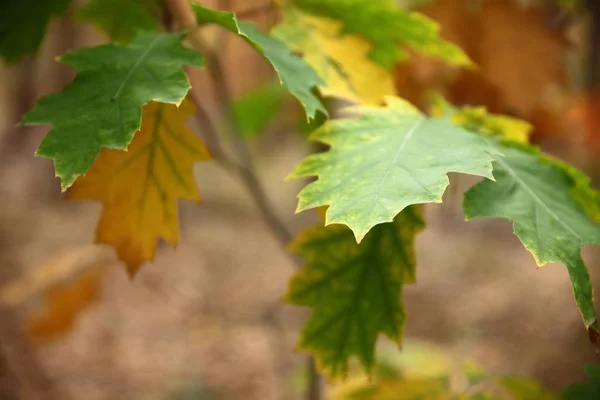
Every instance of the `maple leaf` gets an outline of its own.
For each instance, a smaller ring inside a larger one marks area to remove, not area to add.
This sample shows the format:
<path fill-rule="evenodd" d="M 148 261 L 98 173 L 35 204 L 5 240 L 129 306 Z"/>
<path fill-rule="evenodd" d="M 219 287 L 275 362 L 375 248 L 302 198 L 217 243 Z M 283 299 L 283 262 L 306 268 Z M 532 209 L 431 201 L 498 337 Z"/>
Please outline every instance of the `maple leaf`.
<path fill-rule="evenodd" d="M 73 326 L 81 312 L 99 299 L 103 282 L 107 272 L 105 268 L 95 268 L 85 272 L 80 276 L 69 282 L 64 282 L 54 287 L 44 295 L 44 306 L 42 310 L 30 316 L 27 322 L 26 331 L 29 338 L 36 344 L 50 341 L 64 335 Z"/>
<path fill-rule="evenodd" d="M 399 98 L 388 97 L 386 107 L 355 107 L 348 109 L 362 114 L 362 118 L 330 121 L 313 133 L 309 138 L 332 146 L 327 152 L 310 156 L 300 163 L 288 178 L 319 176 L 318 180 L 309 184 L 300 192 L 297 211 L 328 205 L 326 224 L 338 223 L 349 225 L 359 242 L 372 227 L 378 224 L 392 221 L 397 214 L 409 205 L 440 201 L 448 182 L 447 172 L 459 172 L 492 178 L 492 162 L 495 151 L 484 138 L 455 125 L 447 119 L 429 119 L 407 102 Z"/>
<path fill-rule="evenodd" d="M 141 131 L 137 132 L 127 151 L 104 149 L 88 173 L 78 179 L 68 192 L 68 198 L 76 200 L 99 200 L 104 207 L 96 232 L 96 241 L 114 246 L 120 259 L 125 261 L 129 274 L 133 276 L 139 269 L 143 262 L 154 259 L 157 239 L 161 238 L 174 245 L 178 242 L 178 232 L 177 199 L 201 201 L 191 167 L 197 161 L 205 160 L 210 157 L 204 143 L 185 124 L 185 120 L 196 111 L 193 104 L 186 99 L 179 108 L 171 104 L 152 102 L 144 107 Z"/>
<path fill-rule="evenodd" d="M 107 34 L 112 41 L 128 42 L 132 40 L 138 30 L 159 30 L 159 25 L 156 16 L 159 12 L 160 8 L 158 0 L 91 0 L 82 7 L 77 13 L 77 17 L 83 21 L 94 23 Z"/>
<path fill-rule="evenodd" d="M 61 186 L 64 191 L 81 175 L 86 173 L 93 163 L 101 148 L 126 149 L 134 134 L 140 127 L 142 106 L 152 100 L 168 103 L 179 104 L 191 87 L 182 69 L 184 65 L 203 66 L 203 59 L 196 51 L 184 47 L 179 40 L 184 33 L 163 34 L 140 31 L 133 42 L 127 45 L 111 44 L 71 51 L 62 56 L 61 60 L 78 70 L 76 79 L 61 91 L 44 97 L 22 118 L 21 125 L 53 124 L 53 128 L 43 140 L 35 155 L 54 159 L 56 175 L 61 178 Z"/>
<path fill-rule="evenodd" d="M 0 7 L 0 55 L 9 63 L 13 63 L 19 60 L 23 54 L 37 52 L 44 36 L 48 24 L 51 18 L 57 16 L 62 15 L 68 8 L 70 0 L 45 0 L 41 2 L 37 0 L 23 0 L 18 2 L 12 1 L 2 1 Z"/>
<path fill-rule="evenodd" d="M 332 96 L 344 98 L 358 103 L 379 104 L 384 97 L 395 93 L 393 77 L 389 72 L 367 57 L 373 46 L 359 35 L 344 35 L 340 34 L 341 22 L 334 20 L 311 16 L 291 7 L 285 7 L 284 12 L 284 20 L 274 28 L 272 34 L 281 40 L 292 49 L 302 53 L 303 57 L 325 81 L 325 86 L 320 87 L 321 93 L 325 96 Z"/>
<path fill-rule="evenodd" d="M 192 6 L 199 25 L 216 24 L 240 36 L 258 51 L 273 67 L 277 73 L 281 82 L 293 96 L 297 98 L 304 108 L 308 119 L 314 118 L 318 110 L 327 116 L 327 111 L 319 100 L 311 91 L 312 87 L 324 85 L 323 80 L 303 59 L 292 54 L 290 50 L 285 44 L 271 36 L 258 31 L 255 25 L 250 22 L 239 22 L 234 13 L 223 12 L 207 8 L 197 3 L 193 3 Z"/>
<path fill-rule="evenodd" d="M 588 271 L 580 255 L 581 247 L 587 244 L 600 244 L 600 226 L 588 217 L 574 195 L 579 195 L 579 200 L 589 195 L 592 189 L 582 187 L 590 180 L 578 182 L 573 179 L 578 177 L 572 171 L 561 168 L 559 163 L 545 160 L 540 152 L 531 147 L 515 144 L 508 147 L 502 145 L 501 150 L 504 156 L 494 162 L 494 182 L 487 180 L 477 184 L 465 194 L 463 207 L 466 218 L 491 217 L 506 218 L 513 221 L 514 231 L 523 244 L 533 255 L 538 265 L 543 265 L 549 262 L 560 262 L 567 266 L 577 304 L 582 314 L 586 327 L 595 326 L 597 318 L 593 303 L 593 292 Z"/>
<path fill-rule="evenodd" d="M 366 369 L 370 370 L 374 363 L 375 341 L 381 332 L 396 343 L 401 344 L 406 316 L 401 302 L 402 286 L 415 281 L 415 258 L 413 246 L 414 236 L 425 227 L 418 206 L 405 209 L 392 224 L 377 225 L 365 238 L 361 244 L 357 244 L 350 230 L 340 225 L 326 227 L 320 226 L 309 229 L 299 236 L 291 245 L 291 249 L 307 261 L 307 265 L 292 278 L 285 300 L 291 304 L 308 306 L 313 309 L 312 315 L 303 328 L 299 344 L 300 348 L 315 354 L 322 368 L 334 376 L 347 374 L 349 358 L 356 355 Z"/>
<path fill-rule="evenodd" d="M 406 58 L 399 45 L 411 48 L 425 55 L 436 56 L 454 65 L 463 66 L 471 66 L 471 61 L 460 48 L 439 38 L 439 24 L 419 13 L 401 10 L 393 0 L 293 0 L 293 4 L 305 11 L 320 16 L 324 16 L 338 20 L 343 23 L 343 33 L 355 33 L 363 36 L 372 42 L 374 46 L 370 54 L 371 59 L 387 69 L 397 62 Z"/>

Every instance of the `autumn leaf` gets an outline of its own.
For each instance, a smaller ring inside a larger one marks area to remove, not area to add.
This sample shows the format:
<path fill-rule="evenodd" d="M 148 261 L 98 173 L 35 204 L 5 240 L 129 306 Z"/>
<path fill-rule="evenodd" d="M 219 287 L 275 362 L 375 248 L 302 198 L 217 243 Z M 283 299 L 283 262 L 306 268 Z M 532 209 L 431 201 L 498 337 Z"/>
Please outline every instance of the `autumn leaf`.
<path fill-rule="evenodd" d="M 458 47 L 440 38 L 438 24 L 421 14 L 402 10 L 393 0 L 293 0 L 293 4 L 305 11 L 318 16 L 323 16 L 338 20 L 343 24 L 342 33 L 349 33 L 360 34 L 373 43 L 374 47 L 369 54 L 371 59 L 385 68 L 389 68 L 399 61 L 407 58 L 401 46 L 410 48 L 424 55 L 438 57 L 451 64 L 459 66 L 470 66 L 471 62 L 467 55 Z"/>
<path fill-rule="evenodd" d="M 106 32 L 110 39 L 114 41 L 127 42 L 131 41 L 135 36 L 137 30 L 159 30 L 159 25 L 157 17 L 160 11 L 159 0 L 92 0 L 88 2 L 78 11 L 77 16 L 80 20 L 96 24 L 99 28 Z"/>
<path fill-rule="evenodd" d="M 44 297 L 44 306 L 42 310 L 30 316 L 27 322 L 26 331 L 28 336 L 32 342 L 38 344 L 50 341 L 62 336 L 70 330 L 81 313 L 92 304 L 98 301 L 106 272 L 106 268 L 96 268 L 86 272 L 81 276 L 72 281 L 63 283 L 51 289 Z"/>
<path fill-rule="evenodd" d="M 309 184 L 300 192 L 297 211 L 328 205 L 326 224 L 339 223 L 349 226 L 359 242 L 371 228 L 380 223 L 389 222 L 408 205 L 434 202 L 439 202 L 449 182 L 447 176 L 448 172 L 459 172 L 491 178 L 495 151 L 484 138 L 455 125 L 446 118 L 426 118 L 421 112 L 404 100 L 390 96 L 385 107 L 355 107 L 348 109 L 363 115 L 359 118 L 329 121 L 311 135 L 311 139 L 332 146 L 327 152 L 310 156 L 300 163 L 289 177 L 319 176 L 318 180 Z"/>
<path fill-rule="evenodd" d="M 48 25 L 51 18 L 63 14 L 67 9 L 71 0 L 46 0 L 42 1 L 34 0 L 6 1 L 0 2 L 0 56 L 4 58 L 8 63 L 13 63 L 19 60 L 24 54 L 37 52 L 44 36 Z"/>
<path fill-rule="evenodd" d="M 68 193 L 69 199 L 82 200 L 99 200 L 104 207 L 96 232 L 96 241 L 114 246 L 120 259 L 125 261 L 129 274 L 134 276 L 143 262 L 154 259 L 157 239 L 162 238 L 174 246 L 178 241 L 177 199 L 201 201 L 192 170 L 194 162 L 208 159 L 209 155 L 204 143 L 185 124 L 185 120 L 196 111 L 191 102 L 185 100 L 179 108 L 174 105 L 154 102 L 144 107 L 141 130 L 137 132 L 127 151 L 104 149 L 88 173 L 78 179 Z"/>
<path fill-rule="evenodd" d="M 78 71 L 75 80 L 59 92 L 44 96 L 22 119 L 21 125 L 53 124 L 52 128 L 41 143 L 36 154 L 54 160 L 56 175 L 61 178 L 61 186 L 64 191 L 81 175 L 85 174 L 91 166 L 102 148 L 126 149 L 135 132 L 139 129 L 143 105 L 152 100 L 168 103 L 179 104 L 188 92 L 190 84 L 182 69 L 184 65 L 203 66 L 203 59 L 199 53 L 182 45 L 180 41 L 183 32 L 164 34 L 140 31 L 134 40 L 128 45 L 111 44 L 74 50 L 63 55 L 60 59 Z"/>
<path fill-rule="evenodd" d="M 287 303 L 311 307 L 313 312 L 302 331 L 299 343 L 300 348 L 315 355 L 321 368 L 333 377 L 347 375 L 350 357 L 356 356 L 368 372 L 373 367 L 375 358 L 375 343 L 379 334 L 383 334 L 395 342 L 401 345 L 406 315 L 401 301 L 402 285 L 415 282 L 415 258 L 413 245 L 415 235 L 425 227 L 418 206 L 408 208 L 396 217 L 394 223 L 378 225 L 367 235 L 362 243 L 357 244 L 350 230 L 340 225 L 324 227 L 320 226 L 307 230 L 292 243 L 291 249 L 306 260 L 307 265 L 292 278 L 286 298 Z"/>
<path fill-rule="evenodd" d="M 308 15 L 293 7 L 285 7 L 284 12 L 284 20 L 273 29 L 272 34 L 282 41 L 292 49 L 301 53 L 303 57 L 325 81 L 325 85 L 320 87 L 321 93 L 325 96 L 341 97 L 357 103 L 378 104 L 387 96 L 395 94 L 394 82 L 391 73 L 368 58 L 368 56 L 373 46 L 361 36 L 341 33 L 342 24 L 335 20 Z"/>
<path fill-rule="evenodd" d="M 597 199 L 590 187 L 585 187 L 590 181 L 579 178 L 582 174 L 575 175 L 575 171 L 563 169 L 559 163 L 546 160 L 535 148 L 514 144 L 501 146 L 503 155 L 494 162 L 494 181 L 486 180 L 477 184 L 465 194 L 463 207 L 466 219 L 485 217 L 507 218 L 513 222 L 515 234 L 532 254 L 539 266 L 552 262 L 559 262 L 566 265 L 572 284 L 576 301 L 582 315 L 586 328 L 591 326 L 597 328 L 597 317 L 593 302 L 593 291 L 588 271 L 580 255 L 581 248 L 587 244 L 600 244 L 600 226 L 590 218 L 582 207 L 584 198 Z"/>
<path fill-rule="evenodd" d="M 294 55 L 286 45 L 272 36 L 259 31 L 253 23 L 245 21 L 239 22 L 234 13 L 218 11 L 208 8 L 198 3 L 193 3 L 192 7 L 196 15 L 197 22 L 200 26 L 208 24 L 216 24 L 240 36 L 259 52 L 273 67 L 277 73 L 280 81 L 294 97 L 298 99 L 304 108 L 307 118 L 311 119 L 315 118 L 318 111 L 327 115 L 327 110 L 311 90 L 313 87 L 323 85 L 323 80 L 303 59 Z"/>
<path fill-rule="evenodd" d="M 499 138 L 520 143 L 529 143 L 529 138 L 534 127 L 529 123 L 523 120 L 502 115 L 489 113 L 485 107 L 474 107 L 468 106 L 456 108 L 452 106 L 444 100 L 436 96 L 432 101 L 430 108 L 430 115 L 438 117 L 447 116 L 451 118 L 452 122 L 470 131 L 486 136 Z"/>

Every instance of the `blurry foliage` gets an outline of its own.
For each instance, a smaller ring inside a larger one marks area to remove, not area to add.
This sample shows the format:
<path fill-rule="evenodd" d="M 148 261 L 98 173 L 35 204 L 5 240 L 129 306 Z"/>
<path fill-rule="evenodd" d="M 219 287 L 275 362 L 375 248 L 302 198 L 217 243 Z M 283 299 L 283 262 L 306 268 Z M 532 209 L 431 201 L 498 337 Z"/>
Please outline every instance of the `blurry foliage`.
<path fill-rule="evenodd" d="M 42 1 L 34 0 L 27 0 L 13 1 L 3 0 L 0 9 L 0 57 L 5 59 L 6 62 L 11 63 L 17 62 L 25 54 L 36 53 L 40 46 L 51 18 L 61 16 L 67 9 L 71 0 L 46 0 Z"/>
<path fill-rule="evenodd" d="M 267 132 L 270 125 L 278 116 L 283 109 L 286 92 L 278 81 L 269 80 L 244 93 L 235 100 L 232 105 L 232 111 L 241 135 L 248 139 L 260 136 Z"/>
<path fill-rule="evenodd" d="M 218 159 L 241 176 L 273 231 L 285 245 L 292 236 L 274 214 L 257 177 L 244 140 L 262 135 L 283 109 L 285 93 L 293 95 L 305 109 L 300 131 L 314 130 L 310 137 L 329 149 L 306 158 L 289 177 L 318 177 L 300 192 L 298 210 L 328 206 L 324 222 L 300 235 L 290 246 L 308 264 L 291 279 L 286 301 L 313 309 L 299 339 L 299 347 L 314 354 L 320 368 L 333 377 L 351 375 L 345 384 L 334 388 L 331 399 L 384 399 L 538 400 L 559 398 L 531 380 L 491 374 L 470 362 L 458 371 L 427 365 L 431 373 L 414 373 L 390 358 L 375 358 L 375 344 L 381 333 L 401 345 L 406 317 L 401 296 L 404 284 L 416 281 L 414 236 L 425 227 L 419 205 L 441 201 L 451 171 L 489 178 L 469 189 L 463 202 L 466 217 L 503 217 L 512 221 L 517 235 L 539 264 L 559 261 L 567 266 L 578 307 L 591 337 L 597 338 L 598 328 L 589 274 L 579 252 L 584 244 L 600 244 L 600 194 L 589 187 L 590 179 L 572 166 L 550 158 L 528 143 L 533 129 L 549 137 L 560 130 L 556 115 L 567 112 L 590 132 L 598 133 L 597 99 L 589 93 L 566 99 L 567 78 L 564 55 L 571 45 L 563 30 L 547 25 L 543 7 L 532 2 L 525 8 L 517 1 L 409 0 L 291 0 L 281 5 L 279 22 L 269 34 L 252 22 L 240 21 L 233 12 L 219 11 L 194 2 L 189 9 L 188 32 L 165 33 L 160 30 L 165 4 L 152 0 L 90 0 L 77 13 L 78 19 L 96 24 L 114 43 L 71 51 L 59 58 L 77 71 L 77 78 L 60 92 L 44 96 L 22 120 L 23 125 L 51 124 L 36 155 L 53 159 L 57 177 L 72 199 L 101 200 L 104 206 L 95 241 L 112 245 L 131 275 L 154 256 L 158 239 L 178 243 L 177 198 L 201 201 L 192 171 L 195 162 L 209 158 L 209 150 L 184 124 L 201 103 L 184 100 L 191 86 L 183 67 L 203 67 L 205 57 L 222 116 L 218 130 L 202 132 L 216 157 L 227 157 L 220 151 L 221 125 L 228 125 L 238 160 Z M 72 325 L 81 311 L 99 297 L 104 270 L 94 269 L 36 291 L 18 285 L 1 290 L 1 297 L 17 303 L 16 289 L 43 294 L 47 308 L 29 319 L 28 332 L 35 341 L 61 335 Z M 206 25 L 216 25 L 244 40 L 272 67 L 280 84 L 268 82 L 230 102 L 219 46 L 210 49 L 198 36 Z M 0 9 L 0 55 L 10 63 L 38 49 L 50 18 L 66 12 L 68 0 L 51 0 L 35 4 L 4 2 Z M 568 387 L 563 394 L 567 400 L 598 398 L 599 370 L 589 367 L 590 382 Z M 177 395 L 182 398 L 199 399 L 208 395 L 196 386 Z M 360 105 L 343 110 L 354 118 L 337 116 L 337 101 Z M 370 378 L 352 369 L 355 356 Z M 432 92 L 445 97 L 456 107 L 434 98 Z"/>

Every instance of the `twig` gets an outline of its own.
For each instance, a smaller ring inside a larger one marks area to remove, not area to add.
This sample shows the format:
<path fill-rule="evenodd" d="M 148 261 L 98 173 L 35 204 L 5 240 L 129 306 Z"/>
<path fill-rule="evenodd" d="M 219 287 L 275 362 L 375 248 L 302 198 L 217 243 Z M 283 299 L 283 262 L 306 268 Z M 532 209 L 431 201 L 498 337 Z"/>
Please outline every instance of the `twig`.
<path fill-rule="evenodd" d="M 235 169 L 253 199 L 263 218 L 282 246 L 286 247 L 295 236 L 287 228 L 284 223 L 273 211 L 273 207 L 263 186 L 258 177 L 249 148 L 246 143 L 241 137 L 239 127 L 230 107 L 233 103 L 227 78 L 221 61 L 217 54 L 197 34 L 197 27 L 193 20 L 193 14 L 187 1 L 179 0 L 164 0 L 173 17 L 190 30 L 189 40 L 194 47 L 206 56 L 207 69 L 210 76 L 220 113 L 225 125 L 225 131 L 228 138 L 232 143 L 236 154 L 239 159 L 239 163 L 230 160 L 222 148 L 218 133 L 205 109 L 194 95 L 191 95 L 198 110 L 198 122 L 202 126 L 210 148 L 218 162 L 230 169 Z M 307 396 L 307 400 L 322 400 L 321 377 L 316 370 L 315 362 L 313 357 L 308 357 L 310 387 Z M 303 266 L 298 258 L 291 257 L 298 269 Z"/>

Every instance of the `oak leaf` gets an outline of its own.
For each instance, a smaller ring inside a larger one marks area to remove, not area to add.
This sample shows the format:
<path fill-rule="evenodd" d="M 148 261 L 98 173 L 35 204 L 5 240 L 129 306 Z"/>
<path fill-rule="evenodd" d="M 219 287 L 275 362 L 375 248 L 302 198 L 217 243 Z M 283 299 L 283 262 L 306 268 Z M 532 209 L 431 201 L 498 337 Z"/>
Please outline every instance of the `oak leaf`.
<path fill-rule="evenodd" d="M 174 246 L 178 241 L 178 225 L 177 199 L 183 199 L 200 202 L 200 195 L 194 179 L 192 168 L 194 163 L 210 157 L 204 143 L 185 124 L 185 119 L 196 111 L 191 102 L 185 100 L 179 108 L 171 104 L 152 102 L 144 107 L 141 130 L 136 133 L 127 151 L 104 149 L 88 173 L 77 180 L 68 193 L 69 199 L 82 200 L 99 200 L 104 207 L 96 232 L 96 241 L 114 246 L 120 259 L 125 261 L 129 274 L 134 276 L 143 262 L 154 259 L 157 239 L 162 238 Z"/>

